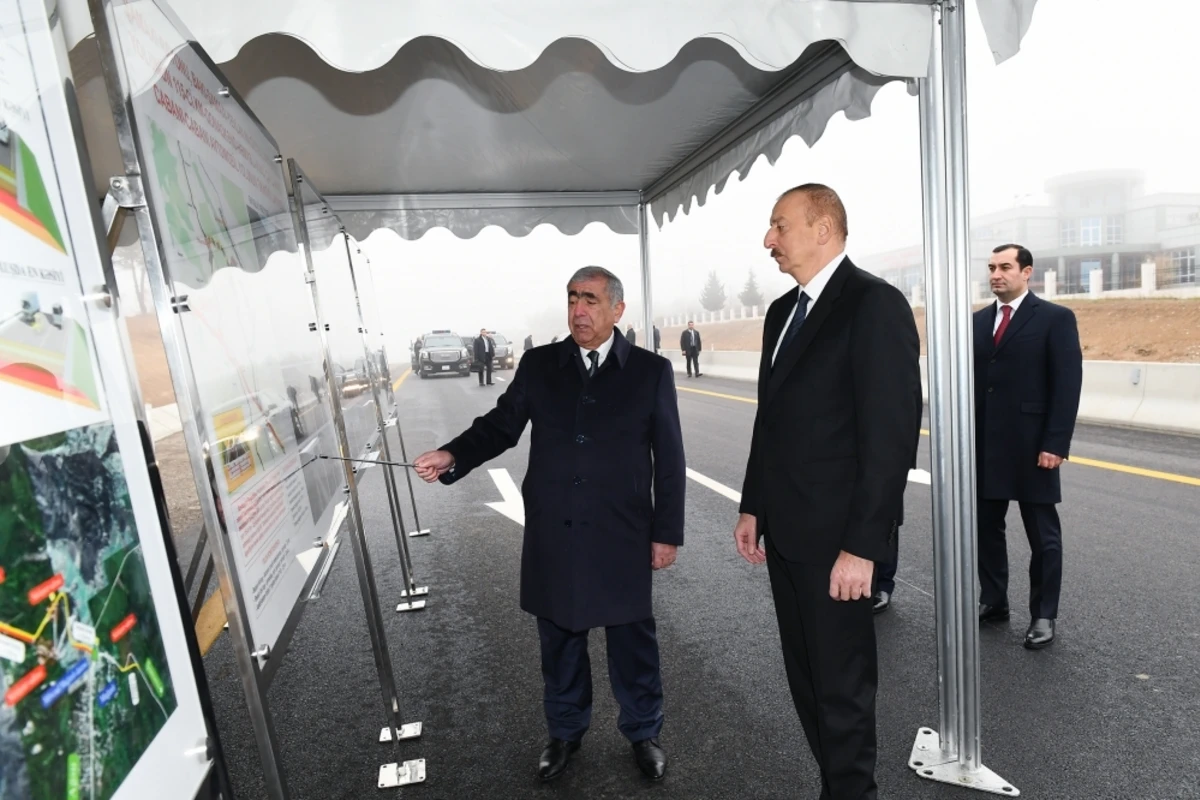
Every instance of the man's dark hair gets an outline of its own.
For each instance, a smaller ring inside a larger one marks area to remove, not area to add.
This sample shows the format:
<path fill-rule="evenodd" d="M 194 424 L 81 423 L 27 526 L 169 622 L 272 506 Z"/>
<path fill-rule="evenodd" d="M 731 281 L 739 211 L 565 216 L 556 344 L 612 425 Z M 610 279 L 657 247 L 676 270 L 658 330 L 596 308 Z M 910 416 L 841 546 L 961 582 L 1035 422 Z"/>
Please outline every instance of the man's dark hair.
<path fill-rule="evenodd" d="M 1014 249 L 1017 253 L 1017 260 L 1018 266 L 1022 269 L 1026 267 L 1032 267 L 1033 263 L 1033 258 L 1031 252 L 1023 246 L 1013 243 L 999 245 L 993 250 L 993 254 L 998 254 L 1009 249 Z"/>
<path fill-rule="evenodd" d="M 788 190 L 781 195 L 780 199 L 796 194 L 804 195 L 808 201 L 808 207 L 806 211 L 806 224 L 812 226 L 821 215 L 828 215 L 833 221 L 835 227 L 844 239 L 848 236 L 848 221 L 845 207 L 836 191 L 823 184 L 815 183 L 807 183 Z"/>

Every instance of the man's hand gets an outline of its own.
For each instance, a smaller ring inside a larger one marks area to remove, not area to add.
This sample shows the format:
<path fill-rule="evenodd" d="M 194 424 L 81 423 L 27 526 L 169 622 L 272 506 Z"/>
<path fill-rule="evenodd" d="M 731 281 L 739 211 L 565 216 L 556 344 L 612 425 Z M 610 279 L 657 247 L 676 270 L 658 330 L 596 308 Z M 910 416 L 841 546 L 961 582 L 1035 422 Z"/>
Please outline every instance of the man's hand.
<path fill-rule="evenodd" d="M 1038 467 L 1045 469 L 1056 469 L 1063 463 L 1064 459 L 1057 455 L 1047 452 L 1040 452 L 1038 459 Z"/>
<path fill-rule="evenodd" d="M 454 465 L 454 458 L 449 452 L 442 450 L 427 452 L 417 457 L 414 462 L 416 472 L 419 477 L 429 483 L 437 481 L 439 477 L 451 469 Z"/>
<path fill-rule="evenodd" d="M 744 513 L 739 515 L 734 532 L 735 541 L 739 554 L 748 562 L 752 564 L 761 564 L 766 562 L 765 550 L 760 546 L 758 539 L 758 526 L 756 516 Z"/>
<path fill-rule="evenodd" d="M 677 546 L 673 545 L 654 542 L 652 545 L 652 566 L 653 570 L 658 570 L 666 568 L 670 566 L 675 562 L 677 555 Z"/>
<path fill-rule="evenodd" d="M 870 596 L 874 565 L 872 561 L 856 556 L 845 551 L 841 551 L 831 572 L 829 593 L 833 599 L 843 601 L 856 600 Z"/>

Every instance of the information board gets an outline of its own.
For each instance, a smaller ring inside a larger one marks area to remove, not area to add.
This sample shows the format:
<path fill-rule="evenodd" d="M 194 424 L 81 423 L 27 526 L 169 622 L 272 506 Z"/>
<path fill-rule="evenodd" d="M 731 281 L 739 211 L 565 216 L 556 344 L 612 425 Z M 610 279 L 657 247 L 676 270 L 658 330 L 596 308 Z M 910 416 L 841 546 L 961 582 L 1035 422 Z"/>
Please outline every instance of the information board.
<path fill-rule="evenodd" d="M 11 0 L 0 4 L 0 402 L 0 728 L 0 798 L 156 798 L 165 784 L 179 797 L 192 797 L 208 774 L 207 731 L 172 570 L 134 411 L 136 405 L 114 309 L 104 301 L 104 272 L 96 225 L 63 89 L 70 85 L 60 33 L 52 28 L 42 0 Z"/>
<path fill-rule="evenodd" d="M 378 424 L 371 381 L 374 371 L 368 361 L 347 246 L 347 236 L 321 196 L 307 181 L 301 181 L 297 199 L 307 228 L 322 315 L 328 326 L 326 333 L 332 366 L 341 395 L 341 407 L 352 457 L 363 458 L 373 452 L 367 445 L 374 445 L 378 437 Z"/>
<path fill-rule="evenodd" d="M 211 458 L 221 515 L 232 543 L 238 581 L 255 645 L 274 647 L 293 611 L 313 565 L 313 543 L 330 537 L 343 516 L 342 469 L 338 463 L 318 456 L 338 454 L 319 338 L 310 326 L 314 316 L 303 257 L 297 252 L 284 173 L 275 144 L 249 113 L 225 91 L 221 77 L 156 3 L 143 0 L 112 4 L 112 28 L 130 94 L 136 131 L 143 159 L 145 193 L 163 240 L 163 267 L 186 344 L 190 374 L 182 377 L 196 386 L 205 453 L 192 453 L 192 458 Z"/>

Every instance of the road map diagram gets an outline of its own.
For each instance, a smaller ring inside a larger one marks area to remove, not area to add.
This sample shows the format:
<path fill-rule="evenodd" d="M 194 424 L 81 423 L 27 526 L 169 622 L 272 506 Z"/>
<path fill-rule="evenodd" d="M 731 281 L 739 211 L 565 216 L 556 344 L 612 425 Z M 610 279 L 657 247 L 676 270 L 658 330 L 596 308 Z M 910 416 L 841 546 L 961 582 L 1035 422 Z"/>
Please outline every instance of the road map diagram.
<path fill-rule="evenodd" d="M 0 448 L 0 691 L 0 796 L 7 798 L 66 798 L 70 800 L 104 800 L 112 796 L 176 708 L 176 701 L 114 430 L 110 423 L 100 423 Z"/>

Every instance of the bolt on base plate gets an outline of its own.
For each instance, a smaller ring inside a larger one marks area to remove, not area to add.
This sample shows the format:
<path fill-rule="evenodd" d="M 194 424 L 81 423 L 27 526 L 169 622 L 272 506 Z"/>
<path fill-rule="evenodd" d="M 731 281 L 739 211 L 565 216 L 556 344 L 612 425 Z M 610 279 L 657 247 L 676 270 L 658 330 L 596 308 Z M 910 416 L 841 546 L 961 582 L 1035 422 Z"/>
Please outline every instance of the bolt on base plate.
<path fill-rule="evenodd" d="M 400 728 L 398 740 L 402 741 L 410 739 L 418 738 L 422 735 L 423 722 L 407 723 Z M 392 741 L 392 727 L 385 727 L 381 729 L 379 740 L 382 744 Z"/>
<path fill-rule="evenodd" d="M 969 770 L 959 763 L 957 757 L 948 758 L 941 749 L 939 733 L 929 728 L 920 728 L 908 764 L 921 778 L 1000 795 L 1015 797 L 1020 795 L 1019 790 L 986 767 L 981 765 L 978 770 Z"/>
<path fill-rule="evenodd" d="M 415 587 L 411 592 L 411 596 L 417 597 L 418 596 L 427 596 L 429 593 L 429 586 L 423 587 Z M 410 597 L 410 592 L 406 589 L 401 592 L 401 597 Z"/>
<path fill-rule="evenodd" d="M 426 606 L 426 600 L 413 600 L 415 601 L 402 602 L 397 605 L 396 610 L 398 612 L 407 612 L 423 610 Z"/>
<path fill-rule="evenodd" d="M 423 529 L 418 531 L 410 532 L 407 535 L 411 538 L 425 536 L 429 535 L 432 531 L 429 529 Z"/>
<path fill-rule="evenodd" d="M 379 772 L 379 788 L 383 789 L 392 788 L 424 782 L 426 778 L 424 758 L 416 760 L 407 761 L 402 764 L 393 763 L 382 765 Z"/>

